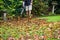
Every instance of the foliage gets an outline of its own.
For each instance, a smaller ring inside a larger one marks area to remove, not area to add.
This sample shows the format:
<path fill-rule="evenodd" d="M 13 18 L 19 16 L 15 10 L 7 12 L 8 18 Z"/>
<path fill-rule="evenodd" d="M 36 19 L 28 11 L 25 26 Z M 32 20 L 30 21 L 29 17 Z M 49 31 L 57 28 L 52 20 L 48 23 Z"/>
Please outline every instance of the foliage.
<path fill-rule="evenodd" d="M 60 14 L 60 10 L 59 8 L 56 12 L 56 14 Z"/>
<path fill-rule="evenodd" d="M 38 0 L 34 0 L 33 5 L 33 12 L 36 13 L 34 14 L 39 16 L 42 15 L 49 15 L 47 14 L 48 8 L 48 1 L 44 1 Z"/>
<path fill-rule="evenodd" d="M 3 2 L 1 6 L 0 7 L 2 11 L 5 10 L 9 15 L 13 15 L 20 14 L 21 10 L 22 9 L 20 9 L 22 5 L 22 1 L 20 0 L 1 0 L 0 2 Z M 19 11 L 20 11 L 20 12 L 19 13 Z"/>
<path fill-rule="evenodd" d="M 10 15 L 14 15 L 18 16 L 19 15 L 20 16 L 22 14 L 20 14 L 22 6 L 22 0 L 0 0 L 0 10 L 5 11 Z M 52 9 L 52 3 L 51 5 L 52 1 L 53 0 L 33 0 L 33 7 L 32 14 L 39 16 L 41 15 L 45 16 L 43 15 L 49 15 L 49 11 L 50 13 Z M 56 0 L 58 5 L 57 4 L 56 9 L 58 9 L 58 10 L 54 10 L 57 11 L 59 14 L 59 11 L 58 12 L 59 9 L 59 4 L 60 6 L 59 2 L 60 4 L 59 0 Z"/>

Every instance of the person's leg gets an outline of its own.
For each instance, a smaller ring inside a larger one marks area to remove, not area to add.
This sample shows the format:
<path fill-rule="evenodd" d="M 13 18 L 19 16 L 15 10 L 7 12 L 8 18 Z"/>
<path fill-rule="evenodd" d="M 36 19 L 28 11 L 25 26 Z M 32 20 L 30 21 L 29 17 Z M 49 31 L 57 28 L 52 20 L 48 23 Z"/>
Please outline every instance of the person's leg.
<path fill-rule="evenodd" d="M 29 10 L 29 18 L 31 18 L 32 17 L 31 10 Z"/>
<path fill-rule="evenodd" d="M 29 21 L 29 6 L 26 6 L 26 12 L 28 23 Z"/>
<path fill-rule="evenodd" d="M 31 12 L 32 8 L 32 5 L 29 5 L 29 22 L 31 20 L 32 16 Z"/>
<path fill-rule="evenodd" d="M 26 6 L 26 12 L 27 18 L 29 14 L 28 7 L 28 6 Z"/>
<path fill-rule="evenodd" d="M 29 11 L 26 11 L 27 19 L 29 23 Z"/>
<path fill-rule="evenodd" d="M 29 11 L 26 11 L 27 19 L 29 16 Z"/>
<path fill-rule="evenodd" d="M 28 20 L 28 23 L 30 21 L 32 16 L 31 12 L 32 8 L 32 5 L 28 5 L 30 6 L 26 6 L 26 12 Z"/>
<path fill-rule="evenodd" d="M 31 19 L 32 15 L 31 13 L 32 9 L 32 5 L 29 5 L 29 16 Z"/>

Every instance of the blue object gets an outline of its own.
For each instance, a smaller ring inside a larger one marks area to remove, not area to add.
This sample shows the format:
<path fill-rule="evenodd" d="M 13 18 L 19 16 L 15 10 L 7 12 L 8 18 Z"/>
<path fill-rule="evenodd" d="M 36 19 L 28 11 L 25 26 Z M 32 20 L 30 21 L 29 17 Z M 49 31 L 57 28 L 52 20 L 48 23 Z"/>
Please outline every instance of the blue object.
<path fill-rule="evenodd" d="M 25 4 L 25 6 L 29 6 L 31 4 L 31 0 L 24 0 Z"/>

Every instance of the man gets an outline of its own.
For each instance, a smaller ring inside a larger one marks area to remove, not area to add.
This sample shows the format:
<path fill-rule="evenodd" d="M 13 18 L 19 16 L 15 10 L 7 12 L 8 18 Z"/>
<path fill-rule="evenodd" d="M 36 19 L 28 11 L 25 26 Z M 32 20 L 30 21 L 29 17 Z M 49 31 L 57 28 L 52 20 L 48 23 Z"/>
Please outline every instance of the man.
<path fill-rule="evenodd" d="M 31 16 L 32 4 L 33 0 L 23 0 L 23 7 L 25 8 L 28 19 L 28 22 L 29 20 L 31 17 Z"/>

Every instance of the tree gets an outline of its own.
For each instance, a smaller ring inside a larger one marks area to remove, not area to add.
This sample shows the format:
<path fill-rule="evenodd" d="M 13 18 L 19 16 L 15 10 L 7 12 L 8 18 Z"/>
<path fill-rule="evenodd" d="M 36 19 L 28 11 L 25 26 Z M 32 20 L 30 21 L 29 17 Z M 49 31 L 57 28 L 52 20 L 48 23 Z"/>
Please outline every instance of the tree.
<path fill-rule="evenodd" d="M 34 15 L 40 16 L 41 15 L 46 15 L 48 10 L 48 0 L 44 1 L 46 0 L 34 0 L 33 5 L 33 9 Z"/>
<path fill-rule="evenodd" d="M 9 14 L 7 15 L 10 15 L 11 17 L 15 16 L 19 16 L 17 15 L 21 16 L 20 15 L 22 4 L 22 0 L 0 0 L 0 10 L 5 11 Z"/>
<path fill-rule="evenodd" d="M 14 14 L 16 14 L 16 10 L 19 10 L 15 8 L 19 7 L 20 8 L 19 6 L 21 6 L 22 2 L 21 0 L 3 0 L 4 4 L 5 3 L 4 7 L 8 10 L 7 12 L 13 15 Z M 18 11 L 17 12 L 18 14 Z"/>
<path fill-rule="evenodd" d="M 0 15 L 0 17 L 2 13 L 3 15 L 2 14 L 4 21 L 8 20 L 6 18 L 6 14 L 4 4 L 5 3 L 1 0 L 0 1 L 0 13 L 1 11 Z"/>

